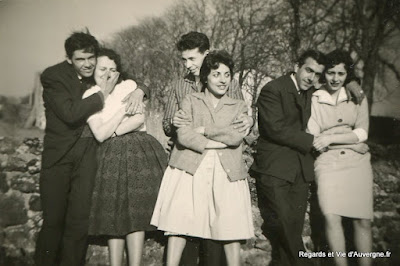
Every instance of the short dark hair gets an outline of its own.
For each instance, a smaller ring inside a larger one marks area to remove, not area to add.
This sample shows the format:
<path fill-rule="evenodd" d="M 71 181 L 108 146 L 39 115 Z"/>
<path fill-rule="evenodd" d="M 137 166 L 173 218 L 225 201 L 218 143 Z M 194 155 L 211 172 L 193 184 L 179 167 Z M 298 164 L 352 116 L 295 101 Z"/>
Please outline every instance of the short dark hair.
<path fill-rule="evenodd" d="M 67 57 L 71 59 L 74 52 L 74 51 L 78 50 L 82 50 L 85 52 L 94 53 L 96 57 L 99 49 L 99 44 L 95 37 L 90 34 L 88 30 L 87 32 L 73 32 L 66 40 L 64 45 L 67 56 Z"/>
<path fill-rule="evenodd" d="M 326 55 L 321 52 L 314 50 L 311 49 L 307 50 L 303 53 L 300 56 L 297 60 L 298 67 L 300 67 L 304 64 L 308 57 L 313 59 L 319 64 L 325 65 L 326 63 Z"/>
<path fill-rule="evenodd" d="M 349 82 L 356 79 L 354 71 L 354 63 L 352 58 L 351 57 L 349 52 L 343 50 L 337 49 L 326 55 L 327 60 L 325 66 L 324 72 L 322 76 L 321 77 L 321 81 L 323 84 L 326 80 L 325 79 L 325 74 L 327 70 L 332 68 L 339 64 L 343 63 L 347 74 L 344 84 L 345 85 Z"/>
<path fill-rule="evenodd" d="M 199 32 L 192 31 L 188 33 L 183 35 L 182 35 L 176 46 L 177 46 L 178 51 L 183 52 L 181 51 L 190 50 L 197 48 L 199 49 L 199 52 L 204 53 L 205 51 L 210 49 L 210 45 L 208 37 L 204 34 Z"/>
<path fill-rule="evenodd" d="M 210 73 L 212 69 L 217 69 L 221 63 L 228 67 L 230 71 L 231 78 L 232 80 L 233 76 L 234 63 L 229 53 L 223 50 L 215 50 L 217 51 L 212 51 L 205 57 L 202 65 L 200 69 L 200 80 L 203 85 L 203 90 L 205 89 L 207 82 L 207 78 Z"/>

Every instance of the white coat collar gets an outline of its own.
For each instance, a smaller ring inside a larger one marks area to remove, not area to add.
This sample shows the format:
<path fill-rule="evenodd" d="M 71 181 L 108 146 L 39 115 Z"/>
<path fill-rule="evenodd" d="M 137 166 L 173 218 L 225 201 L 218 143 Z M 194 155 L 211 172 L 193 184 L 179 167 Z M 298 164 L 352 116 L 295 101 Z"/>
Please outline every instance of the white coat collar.
<path fill-rule="evenodd" d="M 322 86 L 321 89 L 318 90 L 313 93 L 313 96 L 318 98 L 318 102 L 321 103 L 323 103 L 331 105 L 336 105 L 340 103 L 348 100 L 348 98 L 344 87 L 340 88 L 339 95 L 337 101 L 337 103 L 335 103 L 334 99 Z"/>

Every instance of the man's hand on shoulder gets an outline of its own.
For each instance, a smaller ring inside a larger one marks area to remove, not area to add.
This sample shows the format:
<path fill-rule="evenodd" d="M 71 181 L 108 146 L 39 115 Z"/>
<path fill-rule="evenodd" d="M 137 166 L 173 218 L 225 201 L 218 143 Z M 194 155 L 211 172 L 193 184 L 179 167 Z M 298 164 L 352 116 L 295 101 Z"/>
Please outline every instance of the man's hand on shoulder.
<path fill-rule="evenodd" d="M 142 112 L 143 104 L 144 92 L 140 89 L 136 88 L 138 89 L 136 89 L 125 97 L 122 101 L 124 104 L 125 102 L 126 107 L 125 109 L 126 113 L 132 115 L 136 113 Z"/>
<path fill-rule="evenodd" d="M 355 102 L 360 105 L 365 96 L 363 91 L 360 85 L 355 81 L 351 81 L 345 86 L 347 95 L 349 99 L 350 99 L 352 95 L 355 99 Z"/>
<path fill-rule="evenodd" d="M 102 80 L 101 84 L 99 85 L 102 89 L 102 92 L 104 96 L 104 100 L 105 99 L 111 94 L 114 89 L 119 77 L 120 72 L 111 72 L 109 73 L 108 74 L 108 78 Z"/>
<path fill-rule="evenodd" d="M 254 121 L 253 118 L 245 114 L 241 114 L 233 121 L 234 127 L 234 129 L 237 129 L 240 133 L 244 132 L 248 130 L 254 125 Z"/>

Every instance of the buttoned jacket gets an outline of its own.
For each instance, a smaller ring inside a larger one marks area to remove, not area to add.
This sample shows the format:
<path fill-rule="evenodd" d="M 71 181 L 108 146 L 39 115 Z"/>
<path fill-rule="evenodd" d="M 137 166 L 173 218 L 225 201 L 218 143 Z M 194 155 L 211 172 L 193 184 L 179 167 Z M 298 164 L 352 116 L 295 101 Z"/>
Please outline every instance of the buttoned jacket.
<path fill-rule="evenodd" d="M 251 170 L 261 174 L 268 175 L 283 179 L 293 183 L 297 175 L 302 174 L 305 180 L 310 181 L 314 179 L 314 160 L 311 153 L 313 140 L 313 136 L 306 132 L 307 123 L 311 114 L 311 97 L 315 89 L 311 88 L 305 92 L 305 102 L 301 97 L 298 92 L 294 83 L 289 74 L 281 77 L 266 84 L 262 89 L 259 97 L 257 101 L 258 113 L 259 138 L 256 147 L 257 151 L 255 157 Z"/>
<path fill-rule="evenodd" d="M 247 114 L 247 107 L 244 101 L 233 99 L 225 95 L 221 98 L 215 109 L 204 93 L 194 93 L 186 96 L 181 104 L 181 109 L 187 113 L 192 118 L 191 125 L 179 128 L 177 131 L 177 143 L 172 152 L 169 165 L 187 172 L 194 175 L 197 169 L 207 152 L 206 146 L 209 140 L 221 142 L 229 146 L 226 148 L 216 150 L 219 157 L 220 161 L 230 180 L 234 181 L 246 178 L 247 174 L 242 157 L 242 143 L 246 133 L 239 133 L 237 129 L 234 129 L 233 120 L 242 114 Z M 195 128 L 205 126 L 205 131 L 204 135 L 196 132 Z"/>

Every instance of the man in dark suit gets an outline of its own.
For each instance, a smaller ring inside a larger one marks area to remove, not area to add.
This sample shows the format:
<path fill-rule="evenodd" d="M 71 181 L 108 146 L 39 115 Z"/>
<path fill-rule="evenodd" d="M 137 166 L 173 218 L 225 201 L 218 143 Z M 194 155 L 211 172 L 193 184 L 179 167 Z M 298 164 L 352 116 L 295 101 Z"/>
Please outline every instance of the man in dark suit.
<path fill-rule="evenodd" d="M 262 89 L 257 101 L 258 113 L 259 139 L 256 147 L 257 151 L 250 172 L 256 179 L 256 186 L 260 211 L 264 220 L 263 231 L 270 240 L 272 247 L 272 264 L 287 266 L 306 265 L 310 264 L 310 259 L 299 257 L 299 251 L 305 251 L 302 239 L 302 234 L 307 204 L 309 185 L 314 179 L 314 160 L 312 152 L 314 137 L 305 131 L 311 112 L 311 97 L 315 90 L 314 86 L 318 81 L 324 69 L 325 55 L 317 51 L 308 50 L 300 56 L 294 68 L 295 72 L 278 78 L 266 84 Z M 361 103 L 364 96 L 361 88 L 356 81 L 352 81 L 346 87 L 347 94 L 351 93 L 356 103 Z"/>
<path fill-rule="evenodd" d="M 313 87 L 324 70 L 325 56 L 320 52 L 309 50 L 302 55 L 295 66 L 295 73 L 288 74 L 266 84 L 262 89 L 257 103 L 258 111 L 258 121 L 260 137 L 257 144 L 257 153 L 251 169 L 256 178 L 256 186 L 259 199 L 259 207 L 264 220 L 263 228 L 273 247 L 273 261 L 280 265 L 286 265 L 290 266 L 307 264 L 307 259 L 300 260 L 298 253 L 305 250 L 302 240 L 302 233 L 307 202 L 309 182 L 314 180 L 314 167 L 311 152 L 313 145 L 313 136 L 305 132 L 308 120 L 311 114 L 311 96 L 314 91 Z"/>
<path fill-rule="evenodd" d="M 67 60 L 46 69 L 41 76 L 46 119 L 46 126 L 44 140 L 44 149 L 42 155 L 42 169 L 40 179 L 40 189 L 43 214 L 43 224 L 37 240 L 35 259 L 36 265 L 63 265 L 68 266 L 83 265 L 86 253 L 88 222 L 92 185 L 96 170 L 96 152 L 97 144 L 89 133 L 83 134 L 84 126 L 88 117 L 103 108 L 103 103 L 114 87 L 117 77 L 114 76 L 104 83 L 102 91 L 82 100 L 83 93 L 93 82 L 92 77 L 96 64 L 96 57 L 99 46 L 97 41 L 90 33 L 75 32 L 65 42 Z M 137 103 L 143 99 L 143 91 L 131 95 L 128 105 L 130 110 L 136 108 Z"/>

